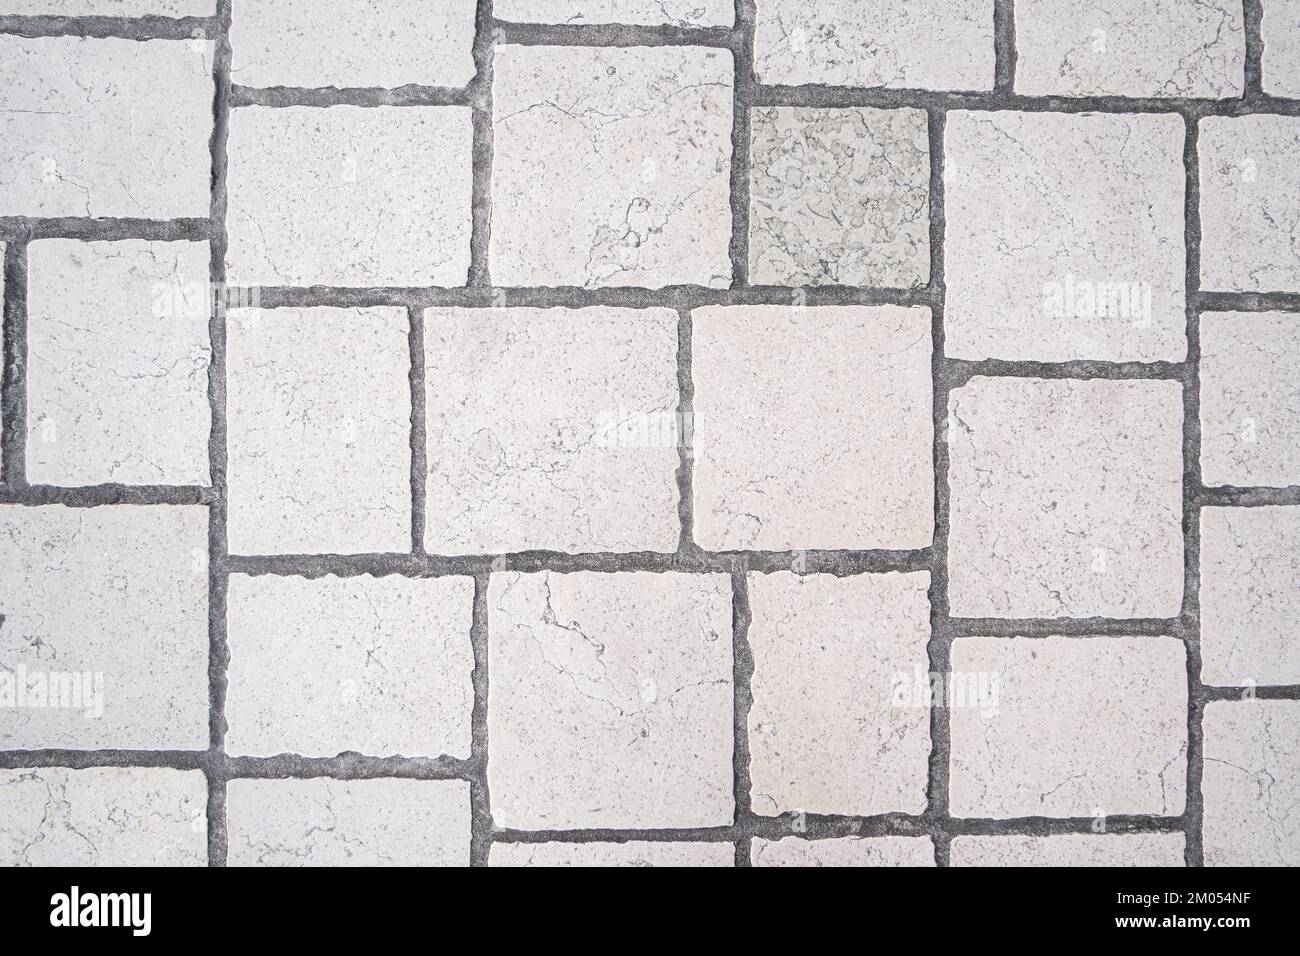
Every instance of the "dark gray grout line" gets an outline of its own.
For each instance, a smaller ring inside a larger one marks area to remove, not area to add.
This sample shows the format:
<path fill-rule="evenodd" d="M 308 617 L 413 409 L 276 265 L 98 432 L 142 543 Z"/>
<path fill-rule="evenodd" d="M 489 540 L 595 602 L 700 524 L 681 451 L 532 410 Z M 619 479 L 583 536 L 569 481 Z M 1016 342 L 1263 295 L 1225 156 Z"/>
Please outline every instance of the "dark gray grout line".
<path fill-rule="evenodd" d="M 212 37 L 220 31 L 220 17 L 193 17 L 175 18 L 150 15 L 135 17 L 34 15 L 0 15 L 0 35 L 13 35 L 31 38 L 116 38 L 140 40 L 155 39 L 185 40 Z"/>
<path fill-rule="evenodd" d="M 0 394 L 0 419 L 3 423 L 3 440 L 0 446 L 0 480 L 10 489 L 24 489 L 26 485 L 27 394 L 26 381 L 27 349 L 27 297 L 28 263 L 26 241 L 6 241 L 3 261 L 4 281 L 3 324 L 4 363 Z"/>
<path fill-rule="evenodd" d="M 677 381 L 679 396 L 676 421 L 679 463 L 676 475 L 678 498 L 679 536 L 678 555 L 693 557 L 703 553 L 694 541 L 694 393 L 693 370 L 693 319 L 689 309 L 681 309 L 678 314 Z"/>
<path fill-rule="evenodd" d="M 411 553 L 418 558 L 425 554 L 427 463 L 426 385 L 425 378 L 424 314 L 422 309 L 412 308 L 408 310 L 409 328 L 410 439 L 411 528 Z"/>
<path fill-rule="evenodd" d="M 493 829 L 487 771 L 489 756 L 488 748 L 489 650 L 489 608 L 488 604 L 489 574 L 481 573 L 475 576 L 471 637 L 475 665 L 472 673 L 473 701 L 471 716 L 471 756 L 467 770 L 470 786 L 471 808 L 471 866 L 487 866 Z"/>
<path fill-rule="evenodd" d="M 1173 619 L 1132 618 L 1128 619 L 1106 618 L 971 618 L 946 616 L 937 623 L 946 637 L 955 638 L 980 636 L 995 637 L 1024 637 L 1037 638 L 1049 636 L 1085 637 L 1130 636 L 1176 636 L 1179 632 L 1179 620 Z"/>
<path fill-rule="evenodd" d="M 285 87 L 256 88 L 235 85 L 232 89 L 231 107 L 260 106 L 274 108 L 305 107 L 314 108 L 347 105 L 363 107 L 397 106 L 471 106 L 471 95 L 467 90 L 443 87 L 412 85 L 393 88 L 307 88 Z"/>
<path fill-rule="evenodd" d="M 1194 294 L 1188 292 L 1188 301 L 1196 305 L 1202 312 L 1211 311 L 1238 311 L 1249 312 L 1272 311 L 1300 311 L 1300 293 L 1275 292 L 1271 293 L 1207 291 L 1201 290 Z"/>
<path fill-rule="evenodd" d="M 1243 507 L 1300 506 L 1300 484 L 1276 488 L 1225 486 L 1200 488 L 1194 498 L 1194 503 L 1200 507 L 1222 506 Z"/>
<path fill-rule="evenodd" d="M 197 486 L 130 485 L 111 484 L 79 487 L 64 487 L 45 485 L 25 485 L 20 488 L 7 488 L 0 485 L 0 504 L 33 506 L 60 504 L 70 507 L 94 507 L 108 505 L 211 505 L 218 497 L 212 488 Z"/>
<path fill-rule="evenodd" d="M 492 24 L 497 44 L 536 45 L 581 47 L 680 46 L 720 47 L 735 50 L 746 42 L 739 19 L 736 27 L 685 27 L 670 25 L 582 24 L 556 24 L 522 23 L 493 19 Z M 749 5 L 753 0 L 738 0 L 737 6 Z"/>
<path fill-rule="evenodd" d="M 754 65 L 754 40 L 756 9 L 753 0 L 735 0 L 735 25 L 731 35 L 736 39 L 732 50 L 734 71 L 733 92 L 732 157 L 730 171 L 730 203 L 732 230 L 729 248 L 732 274 L 731 289 L 739 289 L 749 286 L 749 265 L 751 110 L 757 84 Z"/>
<path fill-rule="evenodd" d="M 1014 0 L 995 0 L 994 7 L 995 80 L 994 87 L 997 92 L 1012 93 L 1014 89 L 1017 59 Z"/>
<path fill-rule="evenodd" d="M 470 262 L 467 283 L 469 288 L 491 292 L 490 270 L 491 188 L 494 149 L 493 94 L 495 27 L 491 0 L 477 0 L 475 30 L 472 51 L 477 72 L 468 89 L 472 106 L 472 167 Z"/>
<path fill-rule="evenodd" d="M 749 744 L 749 717 L 753 702 L 752 679 L 755 668 L 752 650 L 747 636 L 752 622 L 747 571 L 742 567 L 733 572 L 731 579 L 732 605 L 733 745 L 733 778 L 734 824 L 737 829 L 734 862 L 737 867 L 750 867 L 755 816 L 752 803 L 751 755 Z"/>
<path fill-rule="evenodd" d="M 210 232 L 210 220 L 206 218 L 187 218 L 167 220 L 156 220 L 125 218 L 106 218 L 96 219 L 72 217 L 39 218 L 35 217 L 0 217 L 0 241 L 30 241 L 53 238 L 59 238 L 89 241 L 114 241 L 130 239 L 139 239 L 155 241 L 208 241 Z"/>
<path fill-rule="evenodd" d="M 1263 99 L 1262 82 L 1262 61 L 1263 43 L 1261 30 L 1262 22 L 1262 8 L 1260 0 L 1243 0 L 1245 57 L 1244 62 L 1244 95 L 1247 100 Z"/>

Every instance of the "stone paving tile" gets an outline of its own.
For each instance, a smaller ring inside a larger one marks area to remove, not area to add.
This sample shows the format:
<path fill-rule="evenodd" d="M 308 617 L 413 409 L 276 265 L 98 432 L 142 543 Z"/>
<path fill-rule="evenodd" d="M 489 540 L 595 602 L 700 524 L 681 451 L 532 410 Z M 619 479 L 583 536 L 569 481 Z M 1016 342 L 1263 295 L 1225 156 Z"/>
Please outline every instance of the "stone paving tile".
<path fill-rule="evenodd" d="M 508 867 L 729 867 L 734 866 L 734 846 L 729 843 L 689 843 L 631 841 L 624 843 L 495 843 L 491 850 L 490 865 Z"/>
<path fill-rule="evenodd" d="M 508 21 L 543 23 L 580 23 L 669 24 L 682 27 L 703 26 L 731 26 L 734 22 L 735 5 L 733 0 L 494 0 L 493 11 L 498 18 Z"/>
<path fill-rule="evenodd" d="M 1300 2 L 1296 0 L 1270 0 L 1264 5 L 1261 30 L 1264 47 L 1262 57 L 1262 88 L 1267 93 L 1283 97 L 1300 98 Z"/>
<path fill-rule="evenodd" d="M 1042 837 L 1028 836 L 956 836 L 951 843 L 951 866 L 1010 867 L 1144 867 L 1149 866 L 1180 867 L 1184 865 L 1185 839 L 1182 833 L 1152 834 L 1069 834 Z"/>
<path fill-rule="evenodd" d="M 776 841 L 755 838 L 752 849 L 752 865 L 760 867 L 770 866 L 869 867 L 928 867 L 934 865 L 933 845 L 927 837 L 844 838 L 812 840 L 796 837 L 787 837 Z"/>
<path fill-rule="evenodd" d="M 210 16 L 215 12 L 216 0 L 4 0 L 0 5 L 0 15 L 16 14 L 75 16 L 146 16 L 191 17 Z"/>

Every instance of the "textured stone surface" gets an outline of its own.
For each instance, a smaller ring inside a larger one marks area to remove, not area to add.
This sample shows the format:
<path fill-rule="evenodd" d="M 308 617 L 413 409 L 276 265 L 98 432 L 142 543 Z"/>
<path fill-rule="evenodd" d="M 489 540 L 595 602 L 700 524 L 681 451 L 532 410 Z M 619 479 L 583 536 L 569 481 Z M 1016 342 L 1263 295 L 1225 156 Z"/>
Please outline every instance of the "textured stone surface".
<path fill-rule="evenodd" d="M 213 84 L 211 43 L 114 39 L 36 38 L 5 36 L 0 37 L 0 215 L 114 217 L 206 217 L 209 213 Z"/>
<path fill-rule="evenodd" d="M 684 283 L 726 288 L 731 283 L 729 186 L 731 151 L 733 64 L 728 50 L 686 47 L 558 48 L 538 46 L 501 46 L 496 49 L 493 86 L 494 138 L 490 266 L 494 284 L 505 286 L 660 286 Z"/>
<path fill-rule="evenodd" d="M 471 121 L 468 107 L 360 107 L 348 106 L 272 108 L 253 106 L 232 111 L 228 148 L 228 281 L 234 285 L 459 286 L 466 282 L 469 263 L 471 180 Z"/>
<path fill-rule="evenodd" d="M 1262 85 L 1264 92 L 1274 95 L 1295 98 L 1300 97 L 1300 0 L 1269 0 L 1264 5 L 1261 30 L 1264 47 L 1262 58 Z"/>
<path fill-rule="evenodd" d="M 1270 312 L 1262 313 L 1204 313 L 1201 318 L 1200 403 L 1202 480 L 1209 485 L 1300 485 L 1300 314 Z"/>
<path fill-rule="evenodd" d="M 13 691 L 27 684 L 27 706 L 0 706 L 0 749 L 205 749 L 208 744 L 208 517 L 206 509 L 186 506 L 125 506 L 76 509 L 55 505 L 36 507 L 0 505 L 0 661 Z"/>
<path fill-rule="evenodd" d="M 210 289 L 208 276 L 210 251 L 207 242 L 181 242 L 41 240 L 29 246 L 27 399 L 28 409 L 27 477 L 30 482 L 78 486 L 102 483 L 208 485 L 211 420 L 208 392 Z"/>
<path fill-rule="evenodd" d="M 1242 4 L 1233 0 L 1138 0 L 1095 0 L 1085 6 L 1069 0 L 1019 0 L 1015 6 L 1017 59 L 1016 93 L 1034 95 L 1228 98 L 1241 95 L 1244 83 L 1245 42 Z"/>
<path fill-rule="evenodd" d="M 231 34 L 232 58 L 231 73 L 233 83 L 256 87 L 286 86 L 309 87 L 397 87 L 409 84 L 461 87 L 476 74 L 471 52 L 475 17 L 475 0 L 442 0 L 431 5 L 420 0 L 233 0 Z"/>
<path fill-rule="evenodd" d="M 93 15 L 106 16 L 145 16 L 150 15 L 176 17 L 209 16 L 215 12 L 215 0 L 5 0 L 0 5 L 0 15 L 15 14 L 73 16 Z"/>
<path fill-rule="evenodd" d="M 624 843 L 494 843 L 490 855 L 490 865 L 512 867 L 729 867 L 734 865 L 735 850 L 732 843 L 690 843 L 631 841 Z"/>
<path fill-rule="evenodd" d="M 1256 508 L 1204 508 L 1201 513 L 1200 579 L 1202 678 L 1205 683 L 1234 686 L 1256 684 L 1300 684 L 1300 641 L 1296 640 L 1295 623 L 1300 617 L 1300 507 L 1264 507 Z"/>
<path fill-rule="evenodd" d="M 1254 115 L 1235 118 L 1211 117 L 1200 120 L 1199 159 L 1202 288 L 1209 290 L 1300 291 L 1300 117 Z"/>
<path fill-rule="evenodd" d="M 758 108 L 751 112 L 750 281 L 756 284 L 801 286 L 831 284 L 901 287 L 923 286 L 929 275 L 929 163 L 926 113 L 919 110 L 768 108 Z"/>
<path fill-rule="evenodd" d="M 1183 811 L 1185 799 L 1187 732 L 1187 675 L 1184 648 L 1176 639 L 1160 637 L 961 638 L 953 643 L 951 662 L 954 674 L 997 676 L 997 708 L 955 707 L 951 709 L 950 807 L 953 815 L 1000 818 L 1026 816 L 1080 817 L 1140 813 L 1175 816 Z"/>
<path fill-rule="evenodd" d="M 316 579 L 233 575 L 229 584 L 227 622 L 230 656 L 226 705 L 228 753 L 267 756 L 285 752 L 330 757 L 346 751 L 377 755 L 470 757 L 473 656 L 470 637 L 474 585 L 469 577 L 422 579 L 358 577 Z"/>
<path fill-rule="evenodd" d="M 466 866 L 469 862 L 470 824 L 469 787 L 466 782 L 392 779 L 342 781 L 320 778 L 300 780 L 232 780 L 228 785 L 229 866 Z"/>
<path fill-rule="evenodd" d="M 207 782 L 202 772 L 166 769 L 105 767 L 79 770 L 56 768 L 0 770 L 0 866 L 146 866 L 157 867 L 204 866 L 208 863 L 206 830 Z"/>
<path fill-rule="evenodd" d="M 425 314 L 427 457 L 429 467 L 426 548 L 431 553 L 490 553 L 545 549 L 572 552 L 675 550 L 679 533 L 675 474 L 678 467 L 677 313 L 667 309 L 592 309 L 428 310 Z"/>
<path fill-rule="evenodd" d="M 975 378 L 951 393 L 949 404 L 950 499 L 949 596 L 953 615 L 975 617 L 1174 617 L 1180 612 L 1183 584 L 1181 415 L 1183 391 L 1177 382 Z"/>
<path fill-rule="evenodd" d="M 755 67 L 760 82 L 771 84 L 817 83 L 848 86 L 946 90 L 992 90 L 994 77 L 994 0 L 917 0 L 904 4 L 842 0 L 827 0 L 813 5 L 802 0 L 762 0 L 757 5 L 755 40 Z"/>
<path fill-rule="evenodd" d="M 946 278 L 945 351 L 951 357 L 1027 359 L 1182 360 L 1186 354 L 1183 121 L 1175 115 L 1123 115 L 954 111 L 948 114 L 945 137 Z"/>
<path fill-rule="evenodd" d="M 409 342 L 407 312 L 399 308 L 345 309 L 230 310 L 228 333 L 229 548 L 232 553 L 358 552 L 407 551 L 411 536 Z"/>
<path fill-rule="evenodd" d="M 683 27 L 702 26 L 731 26 L 734 22 L 735 5 L 733 0 L 494 0 L 493 15 L 505 21 L 555 23 L 670 24 Z"/>
<path fill-rule="evenodd" d="M 927 867 L 935 865 L 933 846 L 930 840 L 924 837 L 844 838 L 810 840 L 799 837 L 788 837 L 774 841 L 758 838 L 752 842 L 751 857 L 753 866 L 844 867 Z"/>
<path fill-rule="evenodd" d="M 488 717 L 492 756 L 487 769 L 494 821 L 497 826 L 548 829 L 592 827 L 697 827 L 726 825 L 732 821 L 733 706 L 730 580 L 724 575 L 553 573 L 491 575 L 488 611 L 492 690 Z"/>
<path fill-rule="evenodd" d="M 751 681 L 753 700 L 748 719 L 753 810 L 771 816 L 787 812 L 865 815 L 889 812 L 921 813 L 925 808 L 930 715 L 928 701 L 900 707 L 893 694 L 900 680 L 911 682 L 915 671 L 928 671 L 926 647 L 930 634 L 929 573 L 866 575 L 842 578 L 826 575 L 799 576 L 785 572 L 749 575 L 751 619 L 748 636 L 756 668 Z"/>
<path fill-rule="evenodd" d="M 709 549 L 872 548 L 919 548 L 931 543 L 933 530 L 931 323 L 929 309 L 752 306 L 703 308 L 693 313 L 695 539 Z"/>
<path fill-rule="evenodd" d="M 1211 702 L 1206 706 L 1202 724 L 1204 737 L 1203 820 L 1204 857 L 1206 866 L 1300 866 L 1300 704 L 1287 700 Z"/>
<path fill-rule="evenodd" d="M 1068 834 L 1049 836 L 956 836 L 951 843 L 950 866 L 1005 867 L 1114 867 L 1147 866 L 1180 867 L 1184 865 L 1184 835 L 1180 833 L 1104 834 Z"/>

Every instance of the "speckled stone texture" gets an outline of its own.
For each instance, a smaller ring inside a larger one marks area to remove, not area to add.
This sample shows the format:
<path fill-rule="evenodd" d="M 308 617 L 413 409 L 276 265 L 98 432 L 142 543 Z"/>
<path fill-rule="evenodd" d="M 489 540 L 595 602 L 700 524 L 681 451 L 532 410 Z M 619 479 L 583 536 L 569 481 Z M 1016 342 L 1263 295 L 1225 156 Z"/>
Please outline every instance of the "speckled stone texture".
<path fill-rule="evenodd" d="M 1052 836 L 956 836 L 951 843 L 951 866 L 986 867 L 1180 867 L 1184 865 L 1185 839 L 1181 833 L 1123 834 L 1068 834 Z"/>
<path fill-rule="evenodd" d="M 211 15 L 215 9 L 215 0 L 5 0 L 2 9 L 3 14 L 18 14 L 80 16 L 96 15 L 105 16 L 140 16 L 153 15 L 175 17 L 202 16 Z"/>
<path fill-rule="evenodd" d="M 670 24 L 676 26 L 731 26 L 734 22 L 735 5 L 731 0 L 494 0 L 493 11 L 496 16 L 507 21 L 523 21 L 541 23 L 573 23 Z"/>
<path fill-rule="evenodd" d="M 731 867 L 734 863 L 734 847 L 728 843 L 687 843 L 631 841 L 624 843 L 495 843 L 491 852 L 489 865 L 509 867 Z"/>
<path fill-rule="evenodd" d="M 843 838 L 812 840 L 795 837 L 787 837 L 779 840 L 754 839 L 752 847 L 752 865 L 759 867 L 927 867 L 935 865 L 932 842 L 925 837 Z"/>

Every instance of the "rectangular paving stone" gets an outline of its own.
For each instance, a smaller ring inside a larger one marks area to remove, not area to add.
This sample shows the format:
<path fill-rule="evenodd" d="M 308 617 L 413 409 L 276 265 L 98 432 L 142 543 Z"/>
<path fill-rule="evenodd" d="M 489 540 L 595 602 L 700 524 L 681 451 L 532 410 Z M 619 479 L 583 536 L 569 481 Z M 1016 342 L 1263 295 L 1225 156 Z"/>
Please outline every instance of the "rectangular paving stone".
<path fill-rule="evenodd" d="M 352 0 L 233 0 L 231 30 L 232 82 L 252 87 L 398 87 L 409 84 L 461 87 L 474 77 L 475 69 L 471 51 L 475 22 L 475 0 L 442 0 L 431 5 L 420 0 L 386 0 L 382 3 L 363 3 Z"/>
<path fill-rule="evenodd" d="M 267 756 L 288 752 L 310 756 L 331 756 L 352 751 L 376 756 L 469 757 L 474 661 L 470 638 L 474 589 L 472 578 L 327 577 L 311 580 L 290 577 L 233 575 L 229 580 L 227 623 L 230 656 L 225 714 L 227 721 L 226 750 L 231 754 Z"/>
<path fill-rule="evenodd" d="M 11 867 L 139 867 L 207 866 L 207 782 L 203 773 L 162 768 L 101 767 L 76 770 L 61 768 L 3 769 L 0 774 L 0 865 Z"/>
<path fill-rule="evenodd" d="M 226 788 L 229 842 L 228 866 L 245 867 L 469 866 L 470 802 L 468 783 L 458 780 L 422 780 L 398 779 L 342 780 L 318 778 L 274 780 L 232 779 Z"/>
<path fill-rule="evenodd" d="M 1201 510 L 1200 583 L 1202 679 L 1206 684 L 1232 686 L 1300 684 L 1300 643 L 1295 636 L 1295 621 L 1300 618 L 1300 507 L 1205 508 Z"/>
<path fill-rule="evenodd" d="M 0 694 L 14 703 L 0 708 L 0 750 L 57 749 L 206 749 L 209 739 L 208 512 L 202 507 L 134 505 L 87 507 L 0 505 L 0 602 Z"/>
<path fill-rule="evenodd" d="M 949 597 L 952 615 L 971 617 L 1175 617 L 1181 609 L 1184 573 L 1182 521 L 1182 389 L 1178 382 L 990 378 L 979 376 L 950 393 L 948 435 L 950 466 Z"/>
<path fill-rule="evenodd" d="M 1202 784 L 1204 799 L 1203 836 L 1205 866 L 1300 866 L 1300 704 L 1290 700 L 1251 700 L 1247 701 L 1214 701 L 1206 705 L 1202 723 L 1204 739 L 1204 768 Z"/>
<path fill-rule="evenodd" d="M 869 815 L 890 812 L 921 813 L 926 807 L 930 714 L 929 701 L 901 707 L 894 694 L 899 684 L 910 685 L 915 672 L 928 671 L 927 643 L 930 635 L 929 573 L 871 574 L 841 578 L 823 574 L 802 576 L 781 572 L 749 575 L 751 621 L 747 635 L 755 663 L 751 684 L 753 699 L 748 718 L 753 810 L 771 816 L 794 811 L 822 814 Z"/>
<path fill-rule="evenodd" d="M 950 866 L 1001 867 L 1136 867 L 1143 866 L 1184 867 L 1185 838 L 1182 833 L 1140 833 L 1102 834 L 1064 834 L 1048 836 L 957 836 L 952 839 L 950 849 Z"/>
<path fill-rule="evenodd" d="M 209 273 L 210 250 L 207 242 L 183 242 L 39 240 L 28 246 L 27 421 L 26 469 L 29 482 L 74 486 L 104 483 L 206 485 L 210 482 L 209 449 L 211 417 L 208 393 L 210 353 L 209 322 L 212 294 Z"/>
<path fill-rule="evenodd" d="M 1202 480 L 1208 485 L 1272 486 L 1300 485 L 1300 314 L 1275 312 L 1253 313 L 1208 313 L 1201 315 L 1200 403 Z"/>
<path fill-rule="evenodd" d="M 693 311 L 694 451 L 694 534 L 698 545 L 713 550 L 921 548 L 930 544 L 933 534 L 931 319 L 928 308 L 865 307 L 744 306 L 703 308 Z"/>
<path fill-rule="evenodd" d="M 301 309 L 233 309 L 228 313 L 227 384 L 229 513 L 228 544 L 232 554 L 406 552 L 411 541 L 410 422 L 411 411 L 409 325 L 405 308 L 336 309 L 322 308 Z"/>
<path fill-rule="evenodd" d="M 1187 733 L 1187 672 L 1182 642 L 1166 637 L 1054 637 L 960 638 L 953 643 L 950 666 L 955 674 L 986 674 L 997 677 L 997 708 L 952 707 L 951 712 L 950 802 L 953 816 L 1007 818 L 1024 816 L 1099 817 L 1121 814 L 1179 815 L 1185 804 Z"/>
<path fill-rule="evenodd" d="M 674 551 L 678 542 L 677 488 L 678 450 L 677 313 L 668 309 L 511 309 L 491 310 L 430 309 L 425 312 L 425 358 L 428 480 L 425 546 L 430 553 L 496 553 L 541 549 L 571 552 Z"/>
<path fill-rule="evenodd" d="M 50 37 L 0 36 L 0 216 L 177 218 L 209 215 L 211 159 L 208 143 L 213 129 L 213 50 L 211 42 Z"/>
<path fill-rule="evenodd" d="M 493 283 L 500 286 L 660 287 L 680 283 L 726 288 L 732 280 L 729 252 L 731 233 L 730 182 L 733 66 L 729 50 L 687 47 L 566 48 L 498 45 L 494 56 L 491 269 Z"/>
<path fill-rule="evenodd" d="M 672 828 L 722 826 L 733 822 L 733 716 L 731 583 L 726 574 L 631 573 L 509 573 L 492 574 L 488 594 L 489 659 L 492 667 L 487 728 L 493 752 L 487 769 L 494 824 L 501 827 L 531 829 L 602 828 Z"/>
<path fill-rule="evenodd" d="M 916 109 L 815 109 L 768 107 L 751 110 L 749 263 L 751 283 L 794 286 L 834 284 L 915 288 L 926 283 L 930 272 L 929 226 L 929 157 L 926 113 Z"/>
<path fill-rule="evenodd" d="M 705 843 L 628 841 L 624 843 L 494 843 L 490 852 L 490 865 L 496 867 L 730 867 L 734 865 L 735 849 L 732 843 Z"/>
<path fill-rule="evenodd" d="M 232 110 L 228 148 L 227 280 L 231 285 L 461 286 L 468 276 L 472 178 L 470 110 L 465 107 L 248 107 Z"/>
<path fill-rule="evenodd" d="M 17 14 L 72 16 L 110 16 L 127 17 L 146 16 L 191 17 L 212 16 L 215 11 L 215 0 L 5 0 L 0 5 L 0 15 Z"/>
<path fill-rule="evenodd" d="M 1186 356 L 1183 122 L 1177 115 L 1125 115 L 954 111 L 948 114 L 945 136 L 946 273 L 945 352 L 951 357 L 971 359 L 1178 361 Z"/>
<path fill-rule="evenodd" d="M 1268 0 L 1263 6 L 1261 30 L 1263 43 L 1262 64 L 1262 88 L 1265 93 L 1281 97 L 1300 98 L 1300 0 Z"/>
<path fill-rule="evenodd" d="M 864 3 L 853 0 L 827 0 L 813 5 L 801 0 L 761 0 L 756 4 L 755 67 L 760 83 L 797 85 L 811 83 L 859 87 L 985 91 L 993 89 L 995 65 L 993 0 L 915 0 L 906 4 Z"/>
<path fill-rule="evenodd" d="M 493 7 L 494 16 L 505 21 L 548 23 L 577 23 L 666 24 L 682 27 L 711 26 L 731 26 L 734 22 L 735 5 L 733 0 L 495 0 Z"/>
<path fill-rule="evenodd" d="M 1245 40 L 1242 4 L 1233 0 L 1097 0 L 1085 5 L 1063 0 L 1018 0 L 1014 7 L 1016 39 L 1016 93 L 1028 95 L 1225 98 L 1241 96 L 1244 86 Z"/>
<path fill-rule="evenodd" d="M 932 841 L 927 837 L 835 838 L 812 840 L 799 837 L 786 837 L 779 840 L 754 839 L 751 848 L 751 863 L 757 867 L 928 867 L 936 865 Z"/>

